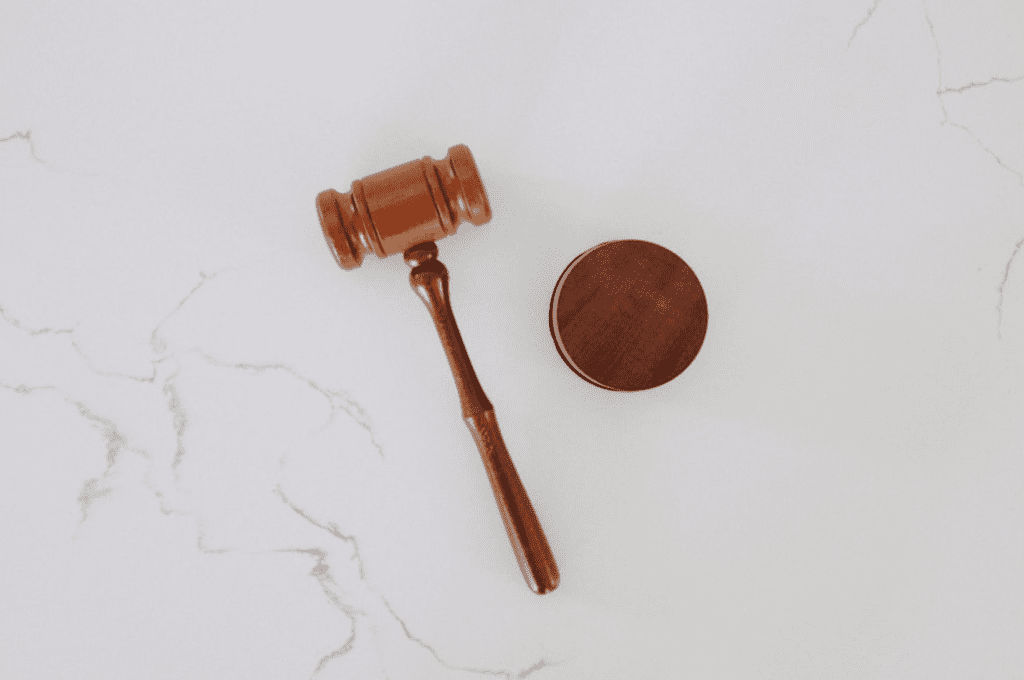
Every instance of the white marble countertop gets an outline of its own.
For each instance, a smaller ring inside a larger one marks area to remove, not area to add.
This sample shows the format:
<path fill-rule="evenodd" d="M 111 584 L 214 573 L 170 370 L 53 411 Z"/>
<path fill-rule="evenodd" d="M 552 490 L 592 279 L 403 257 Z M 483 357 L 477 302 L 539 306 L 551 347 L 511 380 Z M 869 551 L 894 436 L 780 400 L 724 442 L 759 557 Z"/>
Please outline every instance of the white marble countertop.
<path fill-rule="evenodd" d="M 0 28 L 0 668 L 3 678 L 536 678 L 1010 678 L 1024 671 L 1024 175 L 1024 10 L 1017 0 L 688 3 L 82 3 L 6 1 Z M 317 192 L 427 154 L 439 159 L 456 142 L 473 149 L 492 202 L 493 221 L 438 243 L 466 344 L 560 564 L 563 585 L 541 598 L 526 589 L 513 558 L 435 332 L 399 258 L 368 261 L 356 273 L 337 269 L 322 238 L 313 205 Z M 698 360 L 671 384 L 642 394 L 608 393 L 581 381 L 560 361 L 547 330 L 547 303 L 557 277 L 576 253 L 618 237 L 652 240 L 679 253 L 700 277 L 709 301 L 710 330 Z"/>

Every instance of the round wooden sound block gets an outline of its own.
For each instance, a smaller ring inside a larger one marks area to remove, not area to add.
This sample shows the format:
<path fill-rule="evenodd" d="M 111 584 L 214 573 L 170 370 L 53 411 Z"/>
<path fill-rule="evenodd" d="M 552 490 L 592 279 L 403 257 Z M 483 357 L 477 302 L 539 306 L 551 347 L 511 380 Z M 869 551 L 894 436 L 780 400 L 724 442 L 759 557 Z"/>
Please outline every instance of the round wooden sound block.
<path fill-rule="evenodd" d="M 560 356 L 576 374 L 597 386 L 614 391 L 638 391 L 663 385 L 683 372 L 697 356 L 707 331 L 708 309 L 704 292 L 695 274 L 679 256 L 662 246 L 641 240 L 621 240 L 603 243 L 584 252 L 572 261 L 559 278 L 552 296 L 549 319 L 551 333 Z"/>

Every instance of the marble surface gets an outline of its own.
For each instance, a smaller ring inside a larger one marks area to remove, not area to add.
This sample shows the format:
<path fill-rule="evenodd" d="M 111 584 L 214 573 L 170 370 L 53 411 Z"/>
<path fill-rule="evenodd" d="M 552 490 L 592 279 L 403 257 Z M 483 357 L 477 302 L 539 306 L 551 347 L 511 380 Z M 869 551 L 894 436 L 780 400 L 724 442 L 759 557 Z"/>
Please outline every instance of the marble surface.
<path fill-rule="evenodd" d="M 1010 678 L 1024 672 L 1024 253 L 1024 10 L 1017 0 L 784 2 L 88 3 L 9 1 L 0 24 L 0 672 L 10 678 L 819 678 Z M 395 258 L 343 273 L 332 261 L 315 218 L 316 193 L 424 154 L 440 158 L 456 142 L 473 149 L 492 200 L 494 220 L 439 243 L 464 339 L 561 566 L 562 587 L 538 598 L 521 581 L 431 322 Z M 648 393 L 614 394 L 586 385 L 560 361 L 547 331 L 546 308 L 556 278 L 576 253 L 616 237 L 653 240 L 679 253 L 702 279 L 711 321 L 702 353 L 678 380 Z"/>

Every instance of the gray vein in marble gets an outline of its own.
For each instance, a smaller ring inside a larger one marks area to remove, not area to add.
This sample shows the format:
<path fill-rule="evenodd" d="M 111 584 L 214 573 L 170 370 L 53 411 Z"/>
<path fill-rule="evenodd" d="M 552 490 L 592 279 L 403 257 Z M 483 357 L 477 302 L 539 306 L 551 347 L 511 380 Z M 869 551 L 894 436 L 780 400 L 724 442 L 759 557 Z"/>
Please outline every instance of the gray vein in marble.
<path fill-rule="evenodd" d="M 1001 331 L 1002 325 L 1004 295 L 1005 293 L 1005 287 L 1008 281 L 1012 266 L 1015 260 L 1024 246 L 1024 236 L 1016 242 L 1010 256 L 1005 265 L 1002 278 L 998 287 L 997 314 L 997 338 L 1002 339 Z"/>
<path fill-rule="evenodd" d="M 119 430 L 113 421 L 97 414 L 82 402 L 69 398 L 54 386 L 29 387 L 24 385 L 14 386 L 0 383 L 3 387 L 24 395 L 40 389 L 53 390 L 66 402 L 76 407 L 81 416 L 100 428 L 104 436 L 107 455 L 105 471 L 101 477 L 88 479 L 83 484 L 77 500 L 81 510 L 81 523 L 87 520 L 89 510 L 96 501 L 112 493 L 113 489 L 103 483 L 111 474 L 122 451 L 130 450 L 148 458 L 146 451 L 129 447 L 127 439 Z M 15 328 L 32 336 L 49 334 L 69 336 L 71 345 L 76 352 L 84 361 L 91 372 L 102 377 L 126 379 L 144 383 L 154 383 L 162 358 L 152 361 L 153 373 L 148 378 L 117 372 L 106 372 L 98 370 L 74 339 L 75 328 L 30 328 L 11 315 L 4 307 L 0 305 L 0 318 Z M 177 446 L 172 467 L 177 467 L 184 455 L 183 435 L 187 424 L 187 417 L 172 381 L 176 373 L 166 380 L 163 389 L 168 401 L 168 408 L 174 417 L 174 429 L 176 434 Z M 210 276 L 200 271 L 201 279 L 157 325 L 151 334 L 151 345 L 157 340 L 160 327 L 179 311 L 201 287 L 224 271 L 222 270 Z M 162 513 L 173 514 L 164 504 L 163 494 L 156 489 L 150 489 L 157 495 Z M 30 132 L 20 136 L 31 143 Z"/>
<path fill-rule="evenodd" d="M 981 82 L 976 82 L 972 81 L 965 85 L 958 87 L 951 87 L 941 88 L 936 92 L 940 96 L 952 93 L 962 93 L 966 91 L 987 86 L 996 83 L 1010 84 L 1019 82 L 1024 80 L 1024 75 L 1014 77 L 1005 77 L 997 76 Z M 933 30 L 933 37 L 935 35 Z"/>
<path fill-rule="evenodd" d="M 333 422 L 338 410 L 344 411 L 361 427 L 368 433 L 371 442 L 381 458 L 386 458 L 383 449 L 375 437 L 370 419 L 365 409 L 345 392 L 324 388 L 312 379 L 300 373 L 288 365 L 279 363 L 258 364 L 250 363 L 232 363 L 223 361 L 200 350 L 194 350 L 205 360 L 212 365 L 223 368 L 230 368 L 252 372 L 257 374 L 269 371 L 283 371 L 303 382 L 311 388 L 321 394 L 328 402 L 331 408 L 331 414 L 323 427 L 327 427 Z"/>
<path fill-rule="evenodd" d="M 67 403 L 73 403 L 61 394 L 57 387 L 52 385 L 32 386 L 21 384 L 16 385 L 0 382 L 0 388 L 9 390 L 21 395 L 28 395 L 40 391 L 53 391 L 60 395 Z"/>
<path fill-rule="evenodd" d="M 435 659 L 439 663 L 450 670 L 486 675 L 497 677 L 503 677 L 507 680 L 512 680 L 512 673 L 508 671 L 501 671 L 468 667 L 462 667 L 451 664 L 445 661 L 433 647 L 420 638 L 412 634 L 406 623 L 395 611 L 386 598 L 382 596 L 378 596 L 390 614 L 400 625 L 406 638 L 415 643 L 430 653 Z"/>
<path fill-rule="evenodd" d="M 7 136 L 0 139 L 0 144 L 17 140 L 24 140 L 28 144 L 31 157 L 36 162 L 41 165 L 49 171 L 55 173 L 68 173 L 87 178 L 97 177 L 96 173 L 77 171 L 64 168 L 55 167 L 53 163 L 39 157 L 36 151 L 31 128 L 24 131 L 17 131 Z"/>
<path fill-rule="evenodd" d="M 278 553 L 293 553 L 309 555 L 317 560 L 308 574 L 317 579 L 323 592 L 331 604 L 350 619 L 352 627 L 352 633 L 342 645 L 321 657 L 317 663 L 311 677 L 318 675 L 330 661 L 346 654 L 353 649 L 356 640 L 358 616 L 366 616 L 366 613 L 344 602 L 330 587 L 337 584 L 331 573 L 326 552 L 320 548 L 286 548 L 268 551 L 245 551 L 234 548 L 211 548 L 206 546 L 206 533 L 203 521 L 197 518 L 196 545 L 199 552 L 208 555 L 220 555 L 232 553 L 263 554 Z M 278 488 L 277 495 L 300 516 L 309 521 L 350 543 L 355 547 L 355 555 L 358 559 L 357 545 L 353 537 L 347 537 L 316 522 L 290 502 Z M 362 578 L 362 568 L 360 560 L 360 578 Z"/>
<path fill-rule="evenodd" d="M 342 533 L 337 525 L 332 522 L 325 524 L 318 521 L 312 517 L 305 511 L 294 504 L 286 495 L 279 484 L 274 491 L 284 504 L 288 506 L 292 511 L 306 521 L 318 528 L 329 533 L 339 539 L 351 545 L 353 550 L 352 559 L 357 562 L 359 575 L 360 579 L 365 579 L 365 573 L 364 566 L 360 552 L 357 539 L 353 536 Z"/>
<path fill-rule="evenodd" d="M 337 584 L 331 573 L 329 564 L 327 560 L 327 554 L 322 548 L 289 548 L 273 551 L 279 553 L 295 553 L 311 555 L 316 558 L 316 562 L 309 575 L 315 577 L 320 584 L 329 601 L 336 607 L 351 618 L 354 626 L 356 622 L 356 618 L 361 615 L 365 617 L 366 613 L 342 601 L 330 586 Z M 350 648 L 355 636 L 354 632 L 346 646 Z"/>
<path fill-rule="evenodd" d="M 33 329 L 26 326 L 9 314 L 3 305 L 0 305 L 0 318 L 2 318 L 14 327 L 27 333 L 33 336 L 45 334 L 70 334 L 74 332 L 75 328 L 55 328 L 47 327 L 39 329 Z"/>
<path fill-rule="evenodd" d="M 242 552 L 235 548 L 209 548 L 206 544 L 206 537 L 205 522 L 197 516 L 196 521 L 196 543 L 197 549 L 201 554 L 214 555 Z M 189 513 L 181 513 L 186 516 Z"/>
<path fill-rule="evenodd" d="M 88 512 L 96 501 L 112 493 L 113 489 L 103 483 L 110 477 L 122 453 L 126 451 L 131 451 L 148 458 L 146 452 L 128 446 L 128 440 L 118 429 L 116 423 L 109 419 L 95 413 L 83 402 L 69 398 L 54 385 L 32 386 L 0 383 L 0 388 L 7 389 L 22 395 L 28 395 L 41 391 L 52 391 L 68 404 L 74 406 L 80 415 L 92 424 L 100 429 L 105 441 L 106 463 L 102 476 L 88 479 L 83 483 L 77 500 L 81 514 L 80 524 L 88 519 Z"/>
<path fill-rule="evenodd" d="M 333 604 L 350 618 L 352 625 L 352 634 L 341 646 L 325 655 L 318 662 L 311 677 L 318 676 L 331 661 L 348 653 L 354 646 L 357 633 L 358 617 L 364 613 L 344 603 L 332 589 L 331 585 L 336 584 L 331 574 L 326 554 L 321 548 L 311 549 L 290 549 L 282 552 L 297 552 L 313 555 L 318 560 L 309 575 L 316 577 L 324 593 Z M 348 544 L 352 547 L 352 559 L 357 562 L 360 580 L 365 580 L 364 566 L 359 550 L 358 542 L 355 537 L 342 533 L 335 523 L 324 524 L 311 517 L 307 512 L 293 503 L 287 496 L 279 484 L 273 491 L 284 504 L 302 519 Z"/>
<path fill-rule="evenodd" d="M 936 93 L 943 115 L 943 119 L 940 124 L 958 128 L 970 136 L 974 143 L 995 160 L 999 166 L 1016 176 L 1018 181 L 1024 190 L 1024 173 L 1010 166 L 990 148 L 967 126 L 950 119 L 943 97 L 949 94 L 961 94 L 969 90 L 987 86 L 994 83 L 1012 84 L 1024 80 L 1024 75 L 1010 78 L 994 77 L 982 82 L 972 82 L 956 88 L 945 87 L 943 81 L 942 59 L 943 55 L 936 31 L 928 10 L 927 2 L 922 0 L 926 21 L 935 45 L 938 79 Z M 1004 266 L 1003 274 L 997 289 L 996 316 L 997 339 L 1002 339 L 1002 326 L 1005 291 L 1014 262 L 1024 247 L 1024 235 L 1015 244 Z"/>
<path fill-rule="evenodd" d="M 150 348 L 158 354 L 162 354 L 166 349 L 166 344 L 159 334 L 160 328 L 183 308 L 186 303 L 207 283 L 233 267 L 226 267 L 209 276 L 203 272 L 199 273 L 200 281 L 179 301 L 175 307 L 158 322 L 151 332 L 150 337 Z M 93 364 L 90 358 L 80 347 L 72 336 L 72 345 L 77 353 L 85 360 L 90 370 L 97 374 L 105 377 L 129 379 L 140 383 L 151 383 L 155 382 L 158 370 L 158 365 L 163 361 L 164 357 L 151 360 L 152 372 L 147 376 L 142 376 L 118 372 L 104 372 L 97 369 Z"/>
<path fill-rule="evenodd" d="M 0 143 L 4 143 L 19 139 L 27 142 L 29 147 L 30 153 L 33 159 L 41 165 L 47 166 L 47 162 L 37 155 L 34 143 L 32 139 L 32 132 L 30 128 L 25 131 L 17 131 L 6 137 L 0 139 Z"/>
<path fill-rule="evenodd" d="M 174 373 L 165 380 L 162 391 L 166 398 L 167 408 L 173 417 L 173 427 L 176 438 L 176 450 L 170 467 L 176 470 L 184 458 L 186 452 L 184 444 L 184 434 L 188 426 L 188 416 L 183 407 L 176 387 L 173 382 L 178 373 Z"/>
<path fill-rule="evenodd" d="M 279 553 L 293 553 L 309 555 L 315 558 L 316 562 L 308 574 L 317 579 L 325 595 L 332 605 L 346 615 L 351 621 L 352 633 L 342 645 L 321 657 L 314 668 L 311 678 L 319 674 L 330 661 L 346 654 L 352 650 L 356 641 L 358 617 L 367 614 L 343 602 L 330 587 L 336 584 L 331 574 L 326 552 L 319 548 L 287 548 L 270 551 L 249 552 L 231 548 L 212 549 L 205 546 L 205 533 L 202 527 L 202 523 L 198 521 L 197 540 L 197 547 L 202 554 L 213 555 L 236 553 L 260 554 Z"/>
<path fill-rule="evenodd" d="M 873 3 L 862 20 L 855 26 L 848 41 L 847 50 L 849 50 L 860 29 L 870 21 L 880 4 L 881 0 L 874 0 Z"/>
<path fill-rule="evenodd" d="M 148 376 L 141 376 L 133 374 L 116 371 L 102 371 L 95 366 L 91 358 L 80 346 L 72 335 L 71 340 L 72 347 L 75 351 L 85 362 L 90 371 L 102 377 L 122 379 L 126 379 L 141 383 L 154 383 L 157 373 L 157 364 L 160 364 L 161 359 L 151 361 L 152 373 Z"/>
<path fill-rule="evenodd" d="M 94 413 L 81 402 L 72 402 L 77 408 L 81 416 L 100 428 L 105 439 L 106 457 L 106 469 L 101 477 L 86 480 L 77 499 L 81 509 L 83 523 L 88 517 L 88 512 L 95 501 L 112 493 L 113 488 L 100 484 L 108 478 L 122 453 L 127 450 L 132 450 L 146 457 L 145 452 L 129 448 L 127 438 L 118 429 L 116 423 L 109 419 Z"/>
<path fill-rule="evenodd" d="M 159 321 L 153 329 L 150 336 L 150 345 L 153 351 L 158 354 L 164 353 L 167 349 L 165 340 L 159 334 L 161 328 L 167 322 L 182 309 L 182 308 L 202 287 L 222 274 L 226 271 L 236 269 L 233 267 L 227 267 L 207 276 L 205 272 L 199 271 L 200 280 L 178 303 L 173 310 L 172 310 Z"/>
<path fill-rule="evenodd" d="M 541 658 L 537 663 L 521 672 L 515 677 L 520 680 L 527 677 L 535 672 L 547 667 L 553 666 L 558 664 L 552 664 Z"/>
<path fill-rule="evenodd" d="M 167 516 L 182 516 L 185 514 L 166 505 L 165 495 L 150 479 L 143 479 L 143 484 L 154 496 L 158 502 L 158 508 L 161 513 Z"/>
<path fill-rule="evenodd" d="M 1020 238 L 1015 244 L 1004 266 L 1003 273 L 997 289 L 998 295 L 996 304 L 997 320 L 997 338 L 1001 340 L 1005 288 L 1008 282 L 1013 265 L 1024 245 L 1024 237 Z M 1013 168 L 1006 164 L 999 155 L 985 145 L 979 137 L 965 125 L 950 121 L 946 121 L 950 126 L 959 128 L 969 135 L 976 144 L 989 155 L 1003 168 L 1017 177 L 1018 181 L 1024 190 L 1024 173 Z"/>
<path fill-rule="evenodd" d="M 51 328 L 31 329 L 10 315 L 4 307 L 0 306 L 0 316 L 11 325 L 31 335 L 52 334 L 66 334 L 70 336 L 72 347 L 85 362 L 90 371 L 102 377 L 126 379 L 143 383 L 154 383 L 158 372 L 158 366 L 165 358 L 159 358 L 151 361 L 152 375 L 142 376 L 118 372 L 99 371 L 74 339 L 75 327 L 55 329 Z M 188 423 L 187 415 L 173 383 L 176 373 L 166 379 L 163 388 L 169 410 L 172 414 L 176 436 L 176 449 L 171 468 L 177 468 L 185 454 L 183 435 Z M 160 352 L 166 349 L 160 347 L 162 340 L 159 335 L 160 328 L 169 320 L 206 284 L 230 268 L 226 268 L 211 275 L 200 272 L 200 280 L 154 328 L 150 335 L 150 343 L 154 351 Z M 116 427 L 112 422 L 90 413 L 82 403 L 67 400 L 78 407 L 83 416 L 106 427 L 104 432 L 108 442 L 108 473 L 116 457 L 115 446 L 119 452 L 126 444 L 123 435 L 117 432 Z M 84 521 L 89 506 L 97 499 L 109 493 L 109 489 L 98 488 L 96 480 L 87 480 L 79 497 Z M 162 513 L 171 514 L 164 506 L 161 493 L 160 500 Z"/>
<path fill-rule="evenodd" d="M 88 511 L 94 502 L 104 497 L 109 495 L 113 492 L 113 488 L 109 486 L 100 486 L 100 478 L 93 478 L 88 480 L 84 483 L 77 500 L 79 504 L 82 515 L 81 521 L 86 521 L 88 517 Z"/>
<path fill-rule="evenodd" d="M 158 358 L 151 361 L 152 371 L 149 376 L 141 376 L 127 373 L 102 371 L 95 367 L 91 359 L 74 338 L 74 334 L 77 329 L 77 324 L 69 328 L 55 328 L 47 327 L 39 329 L 30 328 L 11 315 L 4 306 L 0 305 L 0 317 L 16 328 L 32 335 L 52 334 L 57 335 L 64 334 L 69 335 L 72 348 L 85 362 L 90 371 L 102 377 L 127 379 L 142 383 L 153 383 L 156 378 L 158 365 L 162 362 L 164 358 Z M 210 275 L 200 272 L 200 280 L 177 304 L 172 310 L 159 321 L 150 334 L 150 347 L 159 354 L 166 350 L 166 346 L 159 334 L 160 328 L 176 314 L 180 311 L 187 302 L 193 296 L 207 283 L 226 271 L 234 268 L 228 267 Z"/>
<path fill-rule="evenodd" d="M 318 548 L 311 548 L 307 549 L 285 549 L 277 552 L 308 554 L 317 560 L 309 575 L 316 578 L 324 593 L 335 607 L 342 611 L 351 621 L 352 631 L 347 640 L 339 647 L 320 658 L 312 673 L 311 678 L 317 675 L 333 660 L 346 654 L 352 650 L 355 644 L 357 634 L 358 616 L 364 613 L 344 603 L 330 587 L 336 584 L 330 572 L 330 568 L 325 551 Z"/>
<path fill-rule="evenodd" d="M 327 654 L 320 658 L 310 677 L 313 678 L 320 674 L 323 670 L 331 661 L 344 655 L 350 652 L 354 646 L 357 628 L 353 621 L 352 633 L 348 640 L 340 647 Z"/>
<path fill-rule="evenodd" d="M 936 59 L 937 65 L 938 86 L 936 92 L 941 107 L 944 115 L 943 126 L 948 120 L 948 114 L 942 99 L 942 93 L 944 89 L 942 67 L 942 52 L 933 23 L 928 10 L 927 4 L 922 0 L 922 5 L 924 8 L 924 16 L 931 34 L 936 50 L 937 55 Z"/>
<path fill-rule="evenodd" d="M 377 594 L 378 598 L 392 616 L 400 625 L 406 638 L 429 652 L 437 662 L 448 669 L 506 678 L 510 680 L 514 677 L 522 678 L 549 664 L 543 659 L 516 676 L 509 672 L 452 665 L 444 660 L 433 647 L 412 633 L 407 625 L 390 604 L 382 595 Z M 335 523 L 331 522 L 326 524 L 315 519 L 307 512 L 293 503 L 279 485 L 274 489 L 277 496 L 295 513 L 314 526 L 352 545 L 353 549 L 353 559 L 358 561 L 360 579 L 365 580 L 365 574 L 363 562 L 359 552 L 357 538 L 341 532 Z M 328 566 L 322 550 L 293 550 L 293 552 L 304 552 L 318 556 L 318 563 L 311 574 L 324 579 L 321 584 L 330 599 L 347 613 L 362 613 L 345 606 L 335 594 L 328 589 L 327 584 L 334 582 L 326 572 Z M 314 674 L 319 673 L 331 659 L 336 658 L 349 651 L 354 640 L 355 632 L 353 638 L 345 645 L 321 659 Z M 357 624 L 353 617 L 353 628 Z"/>

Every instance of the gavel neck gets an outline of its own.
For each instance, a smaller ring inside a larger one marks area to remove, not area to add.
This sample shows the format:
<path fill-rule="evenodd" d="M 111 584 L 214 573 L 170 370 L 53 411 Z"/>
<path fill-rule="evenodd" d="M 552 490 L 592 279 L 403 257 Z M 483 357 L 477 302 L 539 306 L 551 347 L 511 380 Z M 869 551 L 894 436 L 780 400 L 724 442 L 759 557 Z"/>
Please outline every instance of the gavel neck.
<path fill-rule="evenodd" d="M 404 258 L 407 264 L 411 267 L 415 268 L 430 261 L 437 261 L 438 249 L 436 245 L 433 241 L 427 241 L 411 247 L 405 251 Z"/>
<path fill-rule="evenodd" d="M 410 274 L 410 285 L 429 310 L 448 360 L 460 398 L 464 418 L 493 409 L 474 371 L 452 311 L 449 293 L 449 276 L 446 266 L 436 259 L 437 247 L 432 241 L 414 247 L 405 252 L 405 259 L 413 268 Z"/>

